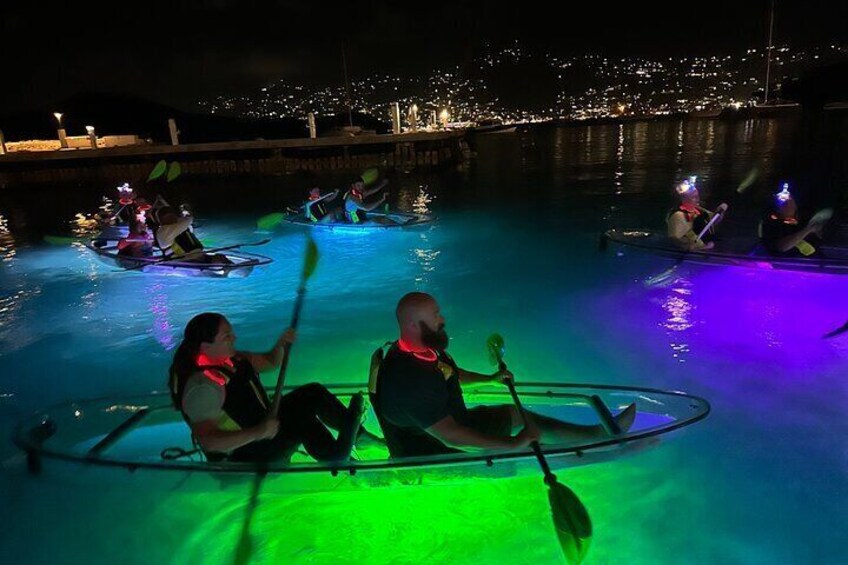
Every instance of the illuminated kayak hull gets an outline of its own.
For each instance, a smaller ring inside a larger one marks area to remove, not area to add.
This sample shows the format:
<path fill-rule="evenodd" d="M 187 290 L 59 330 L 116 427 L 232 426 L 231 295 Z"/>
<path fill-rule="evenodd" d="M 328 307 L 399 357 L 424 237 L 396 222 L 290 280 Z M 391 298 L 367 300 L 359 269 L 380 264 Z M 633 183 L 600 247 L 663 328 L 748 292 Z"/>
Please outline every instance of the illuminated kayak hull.
<path fill-rule="evenodd" d="M 144 481 L 156 487 L 207 489 L 250 479 L 259 469 L 252 463 L 208 462 L 199 454 L 173 460 L 163 459 L 162 452 L 167 448 L 193 449 L 188 428 L 179 413 L 172 408 L 168 393 L 155 393 L 143 396 L 71 402 L 41 411 L 18 426 L 12 439 L 26 455 L 30 472 L 54 476 L 63 481 L 79 481 L 120 488 L 127 480 Z M 635 402 L 638 416 L 629 432 L 616 436 L 604 434 L 599 438 L 577 444 L 543 446 L 551 468 L 556 469 L 606 461 L 659 443 L 657 437 L 704 419 L 711 409 L 707 400 L 682 393 L 632 387 L 529 383 L 516 386 L 527 408 L 554 417 L 585 424 L 598 424 L 601 418 L 594 396 L 614 413 Z M 269 463 L 263 492 L 318 491 L 440 483 L 538 474 L 538 464 L 530 449 L 515 451 L 462 452 L 435 456 L 391 459 L 381 441 L 372 438 L 369 445 L 358 444 L 353 460 L 342 464 L 320 463 L 297 453 L 290 462 Z M 468 406 L 511 403 L 505 386 L 465 394 Z M 355 385 L 329 385 L 330 390 L 346 402 L 349 395 L 363 389 Z M 381 431 L 370 408 L 364 426 L 372 435 L 379 436 Z"/>
<path fill-rule="evenodd" d="M 848 274 L 848 249 L 835 247 L 822 247 L 823 257 L 787 257 L 771 256 L 755 252 L 758 241 L 750 238 L 740 238 L 718 241 L 714 250 L 684 251 L 672 243 L 665 234 L 641 230 L 622 230 L 612 229 L 602 235 L 602 246 L 610 243 L 672 259 L 695 264 L 732 266 L 763 269 L 834 274 Z"/>
<path fill-rule="evenodd" d="M 119 240 L 106 237 L 99 236 L 86 244 L 87 248 L 95 254 L 101 262 L 118 269 L 129 270 L 164 275 L 173 275 L 191 277 L 230 278 L 243 278 L 249 276 L 255 267 L 269 264 L 273 261 L 271 258 L 256 254 L 239 251 L 225 251 L 220 253 L 228 258 L 231 264 L 213 263 L 205 263 L 177 260 L 161 262 L 161 255 L 153 255 L 149 257 L 131 257 L 119 255 L 117 246 Z"/>
<path fill-rule="evenodd" d="M 344 222 L 321 223 L 313 222 L 302 214 L 293 214 L 286 217 L 285 221 L 291 224 L 310 228 L 337 231 L 363 232 L 415 228 L 432 225 L 435 220 L 432 216 L 420 214 L 401 212 L 368 212 L 365 217 L 370 218 L 364 222 L 356 224 Z M 387 223 L 378 223 L 378 220 L 383 220 Z"/>

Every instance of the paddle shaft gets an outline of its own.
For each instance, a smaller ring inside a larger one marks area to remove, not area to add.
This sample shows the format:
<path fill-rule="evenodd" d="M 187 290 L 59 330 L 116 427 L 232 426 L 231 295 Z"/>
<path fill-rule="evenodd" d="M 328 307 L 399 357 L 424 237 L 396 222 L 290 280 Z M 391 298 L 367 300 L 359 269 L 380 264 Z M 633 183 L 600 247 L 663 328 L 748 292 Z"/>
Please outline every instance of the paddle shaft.
<path fill-rule="evenodd" d="M 271 410 L 271 415 L 276 415 L 281 401 L 281 393 L 290 356 L 292 344 L 287 342 L 284 346 L 283 358 L 281 362 Z M 306 290 L 306 280 L 304 276 L 298 289 L 291 322 L 290 327 L 295 330 L 298 325 Z"/>
<path fill-rule="evenodd" d="M 698 238 L 699 242 L 710 229 L 723 215 L 723 213 L 715 213 L 711 219 L 705 227 L 701 231 L 697 236 L 697 240 Z"/>
<path fill-rule="evenodd" d="M 545 481 L 549 483 L 556 479 L 549 466 L 538 442 L 534 441 L 530 445 L 536 457 L 545 476 Z M 527 425 L 527 419 L 525 411 L 516 390 L 512 379 L 505 379 L 505 382 L 510 392 L 514 403 L 525 426 Z M 499 367 L 503 372 L 507 369 L 506 365 L 503 361 L 499 361 Z"/>
<path fill-rule="evenodd" d="M 255 242 L 238 244 L 206 250 L 202 250 L 204 254 L 216 253 L 247 246 L 258 246 L 266 244 L 271 241 L 270 238 Z M 169 256 L 154 261 L 148 262 L 125 269 L 127 271 L 142 269 L 146 267 L 174 261 L 178 261 L 184 258 L 184 256 L 177 257 Z"/>

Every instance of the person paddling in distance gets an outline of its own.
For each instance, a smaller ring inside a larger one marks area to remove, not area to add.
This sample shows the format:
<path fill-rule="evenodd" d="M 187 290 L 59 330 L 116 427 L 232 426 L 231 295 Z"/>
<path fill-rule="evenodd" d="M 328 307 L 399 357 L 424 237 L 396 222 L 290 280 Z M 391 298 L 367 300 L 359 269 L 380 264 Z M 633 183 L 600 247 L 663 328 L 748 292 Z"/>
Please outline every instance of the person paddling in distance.
<path fill-rule="evenodd" d="M 380 217 L 368 218 L 365 213 L 375 210 L 386 201 L 386 194 L 384 193 L 372 203 L 366 205 L 366 199 L 382 190 L 389 183 L 385 179 L 380 183 L 371 189 L 367 189 L 363 180 L 359 177 L 350 187 L 344 197 L 344 212 L 346 221 L 353 224 L 358 224 L 368 221 L 373 221 L 377 223 L 394 223 L 392 220 Z"/>
<path fill-rule="evenodd" d="M 784 183 L 779 191 L 774 197 L 774 207 L 767 217 L 760 222 L 759 231 L 761 242 L 767 253 L 774 256 L 801 257 L 821 257 L 821 253 L 814 243 L 821 238 L 825 224 L 830 220 L 833 212 L 829 209 L 824 209 L 815 214 L 805 225 L 798 220 L 798 207 L 789 189 L 789 183 Z"/>
<path fill-rule="evenodd" d="M 507 369 L 491 374 L 482 374 L 460 368 L 446 351 L 449 341 L 438 303 L 427 293 L 413 292 L 402 297 L 397 306 L 396 313 L 400 336 L 390 347 L 384 358 L 372 359 L 372 382 L 368 385 L 372 395 L 372 405 L 380 423 L 392 457 L 419 456 L 453 452 L 492 449 L 523 449 L 535 441 L 545 444 L 560 444 L 607 436 L 602 425 L 580 425 L 561 421 L 526 410 L 527 422 L 526 427 L 515 404 L 466 408 L 461 388 L 480 383 L 498 383 L 513 377 Z M 635 404 L 631 404 L 615 418 L 622 431 L 628 431 L 636 415 Z"/>
<path fill-rule="evenodd" d="M 219 313 L 203 313 L 192 318 L 186 326 L 183 339 L 174 356 L 169 375 L 169 387 L 174 405 L 181 411 L 195 438 L 210 461 L 224 460 L 258 462 L 288 460 L 301 444 L 310 456 L 320 461 L 347 461 L 359 430 L 364 409 L 362 395 L 351 396 L 350 404 L 346 407 L 322 385 L 313 383 L 301 386 L 282 396 L 277 414 L 268 413 L 272 404 L 259 378 L 259 372 L 276 369 L 282 361 L 285 346 L 295 340 L 294 330 L 284 331 L 270 351 L 262 354 L 235 350 L 236 336 L 228 320 Z M 339 431 L 335 439 L 328 428 Z"/>
<path fill-rule="evenodd" d="M 668 237 L 678 246 L 688 251 L 712 249 L 715 243 L 703 240 L 714 233 L 716 224 L 720 222 L 728 207 L 726 203 L 721 203 L 713 213 L 701 206 L 700 194 L 696 185 L 696 177 L 693 176 L 678 183 L 675 188 L 680 201 L 679 205 L 668 213 L 666 220 L 668 228 Z M 704 236 L 699 236 L 709 224 L 710 228 Z"/>
<path fill-rule="evenodd" d="M 320 188 L 312 188 L 309 193 L 308 198 L 304 205 L 304 216 L 314 223 L 331 223 L 339 220 L 342 215 L 342 205 L 336 201 L 340 191 L 337 189 L 328 193 L 322 194 Z"/>

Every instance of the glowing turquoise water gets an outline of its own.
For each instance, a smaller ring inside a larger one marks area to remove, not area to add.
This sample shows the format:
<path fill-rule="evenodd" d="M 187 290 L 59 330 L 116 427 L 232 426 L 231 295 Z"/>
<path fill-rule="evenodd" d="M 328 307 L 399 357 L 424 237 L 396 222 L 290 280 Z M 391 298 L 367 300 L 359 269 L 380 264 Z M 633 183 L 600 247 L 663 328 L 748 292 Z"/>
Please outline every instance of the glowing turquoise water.
<path fill-rule="evenodd" d="M 470 170 L 423 176 L 394 176 L 392 201 L 405 210 L 427 205 L 441 220 L 431 230 L 360 235 L 317 234 L 322 262 L 310 287 L 288 381 L 363 382 L 372 348 L 394 336 L 393 306 L 404 291 L 427 290 L 443 303 L 454 357 L 467 368 L 486 371 L 485 337 L 494 330 L 506 336 L 509 362 L 518 379 L 630 384 L 687 391 L 710 399 L 714 411 L 704 423 L 664 438 L 658 447 L 612 462 L 559 474 L 589 507 L 596 528 L 590 563 L 837 563 L 848 545 L 846 421 L 848 334 L 824 341 L 821 336 L 848 320 L 847 281 L 834 277 L 686 266 L 664 286 L 646 287 L 643 279 L 670 266 L 667 261 L 646 256 L 597 252 L 597 234 L 610 224 L 658 225 L 668 201 L 666 189 L 678 173 L 700 172 L 705 186 L 724 194 L 757 162 L 764 180 L 729 227 L 743 232 L 757 200 L 791 165 L 797 130 L 792 124 L 771 121 L 727 126 L 713 122 L 643 124 L 555 130 L 526 136 L 500 135 L 482 139 Z M 304 241 L 298 231 L 280 229 L 260 251 L 276 261 L 246 279 L 214 281 L 114 272 L 83 249 L 29 244 L 39 238 L 21 227 L 21 210 L 5 195 L 0 275 L 1 430 L 7 438 L 15 418 L 40 406 L 74 398 L 147 392 L 162 387 L 167 366 L 185 321 L 202 310 L 223 311 L 234 324 L 241 348 L 262 349 L 270 345 L 289 318 Z M 487 562 L 540 563 L 562 560 L 551 527 L 542 479 L 509 479 L 460 485 L 292 496 L 262 495 L 251 529 L 256 563 Z M 2 445 L 0 544 L 4 563 L 232 563 L 249 491 L 242 487 L 200 494 L 156 491 L 120 480 L 87 488 L 29 478 L 9 441 Z M 201 234 L 222 243 L 260 239 L 253 226 L 256 218 L 284 204 L 277 192 L 264 186 L 225 208 L 221 186 L 209 191 L 187 184 L 180 189 L 204 220 Z M 279 184 L 304 188 L 315 179 L 285 178 Z M 74 214 L 62 212 L 49 226 L 69 221 Z M 245 179 L 231 181 L 232 186 L 254 186 Z"/>

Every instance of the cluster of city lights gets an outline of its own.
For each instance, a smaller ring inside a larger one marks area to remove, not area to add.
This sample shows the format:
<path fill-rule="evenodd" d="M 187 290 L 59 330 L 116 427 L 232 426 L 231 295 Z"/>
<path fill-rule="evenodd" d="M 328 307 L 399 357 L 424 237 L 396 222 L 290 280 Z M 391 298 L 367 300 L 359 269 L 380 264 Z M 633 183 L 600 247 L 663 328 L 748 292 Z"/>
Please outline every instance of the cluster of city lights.
<path fill-rule="evenodd" d="M 719 110 L 754 103 L 756 91 L 762 88 L 767 49 L 749 49 L 738 55 L 657 58 L 635 57 L 613 58 L 595 54 L 561 57 L 546 53 L 536 53 L 517 45 L 497 50 L 489 50 L 474 61 L 473 72 L 456 67 L 410 78 L 379 74 L 351 81 L 349 102 L 352 109 L 388 122 L 391 104 L 398 103 L 405 113 L 413 104 L 418 107 L 417 118 L 422 124 L 441 122 L 446 111 L 453 122 L 479 122 L 489 120 L 511 122 L 569 118 L 580 119 L 627 115 L 644 116 Z M 218 96 L 199 103 L 208 112 L 255 118 L 303 118 L 309 113 L 329 115 L 348 111 L 348 91 L 343 83 L 313 89 L 279 80 L 243 96 Z M 558 89 L 549 108 L 531 108 L 511 107 L 500 100 L 485 80 L 504 64 L 542 63 L 557 77 Z M 816 48 L 799 50 L 777 45 L 771 50 L 772 74 L 778 84 L 785 77 L 794 77 L 814 64 L 848 54 L 848 46 L 827 45 Z"/>

